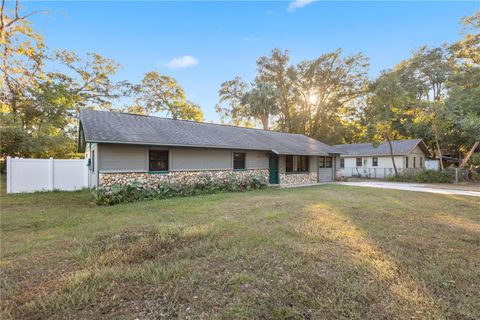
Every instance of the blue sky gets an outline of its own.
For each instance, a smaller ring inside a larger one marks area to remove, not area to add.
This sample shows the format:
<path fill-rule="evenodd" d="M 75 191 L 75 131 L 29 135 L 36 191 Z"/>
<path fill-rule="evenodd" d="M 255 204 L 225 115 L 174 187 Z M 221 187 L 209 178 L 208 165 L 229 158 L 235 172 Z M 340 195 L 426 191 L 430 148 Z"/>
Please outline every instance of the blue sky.
<path fill-rule="evenodd" d="M 390 68 L 410 55 L 411 51 L 423 45 L 436 46 L 459 39 L 461 27 L 459 21 L 462 16 L 471 15 L 480 8 L 480 1 L 462 2 L 378 2 L 336 2 L 297 0 L 298 2 L 279 1 L 255 2 L 199 2 L 116 2 L 112 1 L 96 2 L 23 2 L 24 11 L 41 9 L 48 11 L 48 15 L 38 15 L 33 18 L 34 26 L 45 38 L 48 48 L 74 50 L 80 53 L 95 52 L 115 60 L 123 66 L 115 78 L 138 82 L 146 72 L 154 70 L 173 77 L 184 87 L 188 98 L 202 106 L 206 121 L 220 121 L 213 108 L 218 100 L 218 90 L 221 83 L 238 75 L 248 82 L 255 76 L 255 62 L 258 57 L 267 54 L 274 48 L 289 49 L 293 63 L 306 59 L 311 59 L 340 47 L 347 54 L 361 52 L 370 58 L 370 76 L 375 77 L 382 70 Z"/>

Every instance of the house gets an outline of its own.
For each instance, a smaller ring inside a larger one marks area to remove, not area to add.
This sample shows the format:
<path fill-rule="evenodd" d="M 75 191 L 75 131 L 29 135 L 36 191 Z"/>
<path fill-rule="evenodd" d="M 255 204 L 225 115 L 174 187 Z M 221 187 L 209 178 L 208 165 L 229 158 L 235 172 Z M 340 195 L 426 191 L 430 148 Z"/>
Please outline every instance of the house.
<path fill-rule="evenodd" d="M 156 185 L 161 181 L 180 183 L 192 183 L 206 174 L 213 179 L 224 179 L 226 175 L 234 174 L 238 179 L 246 179 L 254 175 L 262 177 L 266 183 L 273 185 L 307 184 L 334 180 L 340 161 L 338 149 L 303 135 L 277 132 L 258 129 L 189 121 L 105 111 L 82 110 L 80 114 L 79 137 L 78 146 L 80 152 L 84 152 L 89 160 L 89 188 L 100 187 L 108 188 L 117 183 L 124 184 L 135 181 L 140 182 L 145 189 Z"/>
<path fill-rule="evenodd" d="M 371 143 L 345 144 L 332 146 L 341 151 L 340 162 L 340 171 L 342 176 L 346 177 L 359 176 L 377 178 L 384 178 L 394 174 L 394 169 L 388 142 L 384 142 L 376 147 Z M 431 157 L 431 153 L 422 139 L 413 139 L 411 140 L 404 140 L 392 141 L 392 146 L 395 164 L 399 172 L 408 171 L 415 171 L 425 168 L 425 160 Z"/>

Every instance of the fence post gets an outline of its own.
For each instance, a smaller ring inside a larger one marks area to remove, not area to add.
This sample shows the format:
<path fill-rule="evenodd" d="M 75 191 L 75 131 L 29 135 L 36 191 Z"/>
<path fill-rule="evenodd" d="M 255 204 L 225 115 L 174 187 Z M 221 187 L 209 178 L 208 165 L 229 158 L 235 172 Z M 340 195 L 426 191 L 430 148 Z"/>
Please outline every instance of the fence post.
<path fill-rule="evenodd" d="M 7 193 L 11 193 L 12 191 L 12 185 L 11 187 L 12 179 L 12 168 L 11 157 L 9 156 L 7 156 L 6 167 L 7 175 L 6 191 Z"/>
<path fill-rule="evenodd" d="M 50 157 L 49 160 L 49 190 L 52 191 L 54 190 L 54 161 L 53 157 Z"/>
<path fill-rule="evenodd" d="M 455 182 L 458 183 L 459 181 L 459 168 L 455 168 Z"/>

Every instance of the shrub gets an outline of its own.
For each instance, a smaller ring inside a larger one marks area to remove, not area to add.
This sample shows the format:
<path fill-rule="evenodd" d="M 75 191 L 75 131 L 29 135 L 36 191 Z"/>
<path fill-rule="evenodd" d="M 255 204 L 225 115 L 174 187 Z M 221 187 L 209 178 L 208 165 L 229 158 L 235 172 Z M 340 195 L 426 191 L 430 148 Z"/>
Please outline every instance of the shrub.
<path fill-rule="evenodd" d="M 266 188 L 267 184 L 263 178 L 255 175 L 245 179 L 240 178 L 232 173 L 226 180 L 218 181 L 207 175 L 201 175 L 194 184 L 169 183 L 165 182 L 160 184 L 154 188 L 143 188 L 139 182 L 133 182 L 125 185 L 115 184 L 111 186 L 109 190 L 103 188 L 99 188 L 94 191 L 95 201 L 97 205 L 110 205 L 133 202 L 141 200 L 162 199 L 177 197 L 183 197 L 232 191 L 243 191 Z"/>
<path fill-rule="evenodd" d="M 413 182 L 424 183 L 453 183 L 455 175 L 454 171 L 447 170 L 443 171 L 431 170 L 423 170 L 416 173 L 409 171 L 402 172 L 395 176 L 392 176 L 387 179 L 390 181 Z"/>

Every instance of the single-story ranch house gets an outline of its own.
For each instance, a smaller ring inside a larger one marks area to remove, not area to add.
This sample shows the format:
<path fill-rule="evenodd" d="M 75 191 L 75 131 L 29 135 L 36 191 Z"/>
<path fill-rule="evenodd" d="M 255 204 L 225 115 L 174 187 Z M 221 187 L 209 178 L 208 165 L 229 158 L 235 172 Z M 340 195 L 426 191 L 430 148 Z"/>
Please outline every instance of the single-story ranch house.
<path fill-rule="evenodd" d="M 341 175 L 345 177 L 360 176 L 364 177 L 366 176 L 374 178 L 383 178 L 394 174 L 394 170 L 388 142 L 384 142 L 376 147 L 371 143 L 345 144 L 333 146 L 341 152 L 340 159 L 340 167 Z M 400 172 L 408 170 L 413 171 L 424 168 L 426 159 L 431 157 L 431 153 L 422 139 L 414 139 L 410 140 L 404 140 L 392 141 L 392 146 L 395 164 L 397 168 Z"/>
<path fill-rule="evenodd" d="M 116 183 L 123 184 L 136 181 L 146 188 L 158 185 L 162 182 L 171 183 L 192 183 L 208 174 L 213 179 L 224 179 L 226 175 L 234 174 L 239 179 L 248 179 L 253 175 L 272 185 L 307 184 L 334 180 L 340 163 L 340 150 L 303 135 L 277 132 L 258 129 L 171 119 L 114 112 L 86 110 L 80 112 L 79 149 L 89 159 L 89 188 L 102 187 L 107 189 Z"/>

